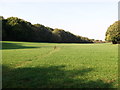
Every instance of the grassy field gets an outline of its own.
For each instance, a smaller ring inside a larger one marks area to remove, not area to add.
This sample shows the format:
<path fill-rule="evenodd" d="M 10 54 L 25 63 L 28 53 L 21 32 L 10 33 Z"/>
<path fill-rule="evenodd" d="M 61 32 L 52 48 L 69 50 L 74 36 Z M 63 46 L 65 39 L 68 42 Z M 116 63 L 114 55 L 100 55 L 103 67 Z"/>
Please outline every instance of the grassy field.
<path fill-rule="evenodd" d="M 113 45 L 109 43 L 105 44 L 67 44 L 47 43 L 43 43 L 23 42 L 19 42 L 3 41 L 2 44 L 3 44 L 3 48 L 2 52 L 3 52 L 2 56 L 3 60 L 2 59 L 3 67 L 3 88 L 8 88 L 6 87 L 13 88 L 19 88 L 17 87 L 24 88 L 33 88 L 31 87 L 40 88 L 115 88 L 119 85 L 117 83 L 118 77 L 118 45 Z"/>

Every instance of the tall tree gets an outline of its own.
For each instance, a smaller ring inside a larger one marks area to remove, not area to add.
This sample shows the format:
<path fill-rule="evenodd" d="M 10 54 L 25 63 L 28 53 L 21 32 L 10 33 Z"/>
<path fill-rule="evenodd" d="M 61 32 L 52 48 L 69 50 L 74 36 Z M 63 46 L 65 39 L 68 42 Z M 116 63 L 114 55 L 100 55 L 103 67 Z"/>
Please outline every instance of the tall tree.
<path fill-rule="evenodd" d="M 106 33 L 106 38 L 105 39 L 106 41 L 110 41 L 114 44 L 116 44 L 120 42 L 120 21 L 116 21 L 116 22 L 109 26 Z"/>

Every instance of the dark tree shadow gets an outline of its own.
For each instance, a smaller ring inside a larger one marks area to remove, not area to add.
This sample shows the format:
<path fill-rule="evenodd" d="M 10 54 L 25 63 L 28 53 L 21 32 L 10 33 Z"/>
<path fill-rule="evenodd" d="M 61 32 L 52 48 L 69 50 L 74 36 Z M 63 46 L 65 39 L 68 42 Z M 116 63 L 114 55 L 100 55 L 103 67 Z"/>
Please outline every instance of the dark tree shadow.
<path fill-rule="evenodd" d="M 25 68 L 19 68 L 13 69 L 9 67 L 5 66 L 3 66 L 3 77 L 2 81 L 3 88 L 110 88 L 112 87 L 112 83 L 106 83 L 103 81 L 99 79 L 95 81 L 89 80 L 85 79 L 87 78 L 79 79 L 74 77 L 79 76 L 87 76 L 87 73 L 91 72 L 95 69 L 91 68 L 87 68 L 80 70 L 64 70 L 65 66 L 61 66 L 63 65 L 59 66 L 55 66 L 45 67 L 41 67 L 29 68 L 31 67 Z"/>
<path fill-rule="evenodd" d="M 3 51 L 5 49 L 19 49 L 32 48 L 37 48 L 39 47 L 35 47 L 23 46 L 22 44 L 10 43 L 2 42 L 2 47 Z"/>

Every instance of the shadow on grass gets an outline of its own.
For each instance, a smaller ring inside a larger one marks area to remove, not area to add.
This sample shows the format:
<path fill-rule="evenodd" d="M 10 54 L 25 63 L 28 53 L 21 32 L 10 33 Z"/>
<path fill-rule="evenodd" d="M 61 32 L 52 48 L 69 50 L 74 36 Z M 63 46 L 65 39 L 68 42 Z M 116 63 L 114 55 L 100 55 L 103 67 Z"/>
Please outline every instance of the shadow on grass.
<path fill-rule="evenodd" d="M 4 66 L 3 67 L 3 79 L 2 85 L 3 83 L 3 88 L 110 88 L 112 87 L 112 83 L 106 83 L 103 81 L 99 79 L 95 81 L 86 79 L 87 78 L 79 79 L 75 77 L 87 77 L 87 73 L 88 73 L 94 70 L 91 68 L 87 68 L 80 70 L 64 70 L 65 66 L 61 66 L 63 65 L 59 66 L 56 66 L 44 67 L 22 68 L 18 68 L 14 69 Z"/>
<path fill-rule="evenodd" d="M 3 42 L 2 43 L 2 47 L 3 51 L 5 49 L 20 49 L 33 48 L 38 48 L 36 47 L 32 47 L 26 46 L 22 46 L 22 44 L 9 43 Z"/>

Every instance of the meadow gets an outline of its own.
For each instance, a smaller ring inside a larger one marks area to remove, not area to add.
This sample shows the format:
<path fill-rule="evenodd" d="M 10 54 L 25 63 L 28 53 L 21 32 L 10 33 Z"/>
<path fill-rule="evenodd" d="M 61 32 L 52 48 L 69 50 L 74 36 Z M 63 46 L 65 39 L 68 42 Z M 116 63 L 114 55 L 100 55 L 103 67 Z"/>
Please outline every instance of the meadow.
<path fill-rule="evenodd" d="M 118 45 L 114 45 L 110 43 L 98 44 L 77 44 L 73 43 L 69 44 L 61 43 L 46 43 L 28 42 L 24 42 L 6 41 L 2 41 L 2 47 L 3 45 L 2 54 L 2 65 L 3 81 L 2 79 L 3 88 L 117 88 L 118 84 Z"/>

